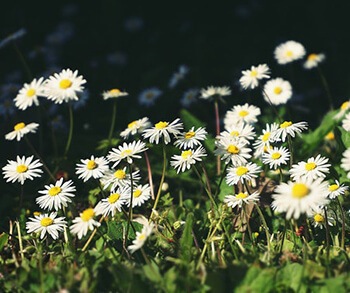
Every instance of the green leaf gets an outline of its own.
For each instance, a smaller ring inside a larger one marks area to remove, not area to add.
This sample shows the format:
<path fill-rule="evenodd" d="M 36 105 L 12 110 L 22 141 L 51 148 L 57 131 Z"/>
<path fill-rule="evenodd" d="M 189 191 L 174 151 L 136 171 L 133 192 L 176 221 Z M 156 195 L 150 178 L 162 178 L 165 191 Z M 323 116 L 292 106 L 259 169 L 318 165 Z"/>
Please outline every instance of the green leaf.
<path fill-rule="evenodd" d="M 184 109 L 183 108 L 180 112 L 180 116 L 182 121 L 184 124 L 185 128 L 190 129 L 188 128 L 194 127 L 198 128 L 199 127 L 205 127 L 206 124 L 193 115 L 191 113 Z"/>
<path fill-rule="evenodd" d="M 96 150 L 105 150 L 111 147 L 115 147 L 120 141 L 121 140 L 117 138 L 113 138 L 112 137 L 111 142 L 107 139 L 102 140 L 98 142 L 98 147 L 97 145 Z"/>
<path fill-rule="evenodd" d="M 4 233 L 3 232 L 0 236 L 0 251 L 2 251 L 3 247 L 7 244 L 8 240 L 8 236 L 9 238 L 8 234 Z"/>
<path fill-rule="evenodd" d="M 122 239 L 123 232 L 122 229 L 122 225 L 118 225 L 116 221 L 111 221 L 107 222 L 107 233 L 108 237 L 112 240 L 118 240 Z"/>
<path fill-rule="evenodd" d="M 162 277 L 159 271 L 157 264 L 153 261 L 148 264 L 144 266 L 143 265 L 143 270 L 146 277 L 153 282 L 159 284 L 162 282 Z"/>
<path fill-rule="evenodd" d="M 340 137 L 342 143 L 346 149 L 350 147 L 350 133 L 347 131 L 342 127 L 338 126 L 335 130 L 335 135 L 336 137 Z"/>
<path fill-rule="evenodd" d="M 189 213 L 186 218 L 185 227 L 182 236 L 180 240 L 180 257 L 185 263 L 189 263 L 191 259 L 191 248 L 193 244 L 192 227 L 193 227 L 194 215 L 193 213 Z"/>
<path fill-rule="evenodd" d="M 233 195 L 234 193 L 234 188 L 233 186 L 229 186 L 226 182 L 226 180 L 222 180 L 222 182 L 220 186 L 220 190 L 218 196 L 219 200 L 222 201 L 226 195 Z M 219 184 L 220 179 L 218 179 L 216 183 Z"/>

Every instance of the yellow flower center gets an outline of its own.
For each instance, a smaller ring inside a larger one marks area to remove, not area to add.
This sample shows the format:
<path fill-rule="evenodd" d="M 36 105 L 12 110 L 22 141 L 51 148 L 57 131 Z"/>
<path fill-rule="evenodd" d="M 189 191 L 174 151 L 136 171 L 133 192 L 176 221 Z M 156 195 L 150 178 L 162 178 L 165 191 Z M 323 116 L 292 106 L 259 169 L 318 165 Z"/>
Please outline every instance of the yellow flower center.
<path fill-rule="evenodd" d="M 155 127 L 157 129 L 163 129 L 167 127 L 168 126 L 168 122 L 161 121 L 157 123 L 156 122 Z"/>
<path fill-rule="evenodd" d="M 348 109 L 349 108 L 349 104 L 350 102 L 348 101 L 347 101 L 343 103 L 340 108 L 342 109 L 340 110 L 344 110 L 343 111 Z"/>
<path fill-rule="evenodd" d="M 333 184 L 329 186 L 329 191 L 332 192 L 333 192 L 339 189 L 339 185 L 335 184 Z"/>
<path fill-rule="evenodd" d="M 282 92 L 282 88 L 277 86 L 277 87 L 274 88 L 273 92 L 277 95 L 281 94 Z"/>
<path fill-rule="evenodd" d="M 21 130 L 22 129 L 26 126 L 25 123 L 21 122 L 19 123 L 14 126 L 14 130 L 17 131 Z"/>
<path fill-rule="evenodd" d="M 292 188 L 292 195 L 295 199 L 296 198 L 300 199 L 308 195 L 310 192 L 309 188 L 304 184 L 302 183 L 295 183 L 293 187 Z"/>
<path fill-rule="evenodd" d="M 262 137 L 262 141 L 265 142 L 269 140 L 271 133 L 272 132 L 266 132 Z"/>
<path fill-rule="evenodd" d="M 243 166 L 239 166 L 236 170 L 236 174 L 239 176 L 241 176 L 247 173 L 248 173 L 249 170 L 247 170 L 249 169 Z"/>
<path fill-rule="evenodd" d="M 309 54 L 307 59 L 309 60 L 307 61 L 313 61 L 317 59 L 317 54 L 311 53 L 313 54 Z"/>
<path fill-rule="evenodd" d="M 133 196 L 137 198 L 140 196 L 141 196 L 142 192 L 142 190 L 138 189 L 133 192 Z"/>
<path fill-rule="evenodd" d="M 146 239 L 146 235 L 143 233 L 139 235 L 138 238 L 139 241 L 144 241 Z"/>
<path fill-rule="evenodd" d="M 92 170 L 96 168 L 97 166 L 96 162 L 93 160 L 89 160 L 86 166 L 86 167 L 88 170 Z"/>
<path fill-rule="evenodd" d="M 288 57 L 292 57 L 293 56 L 293 52 L 289 50 L 287 51 L 286 52 L 286 56 Z"/>
<path fill-rule="evenodd" d="M 186 150 L 188 151 L 182 151 L 181 156 L 182 158 L 186 160 L 187 158 L 188 160 L 188 156 L 189 157 L 193 154 L 191 150 Z"/>
<path fill-rule="evenodd" d="M 239 136 L 239 132 L 237 131 L 233 131 L 229 133 L 231 134 L 229 135 L 237 137 Z"/>
<path fill-rule="evenodd" d="M 59 84 L 59 87 L 62 89 L 66 89 L 71 87 L 72 85 L 72 81 L 68 79 L 62 79 Z"/>
<path fill-rule="evenodd" d="M 111 194 L 108 198 L 108 202 L 111 204 L 115 204 L 114 203 L 119 200 L 120 196 L 120 194 L 116 193 Z"/>
<path fill-rule="evenodd" d="M 252 77 L 256 77 L 258 74 L 259 73 L 255 70 L 252 70 L 250 73 L 251 78 Z"/>
<path fill-rule="evenodd" d="M 276 152 L 272 154 L 271 157 L 272 159 L 276 160 L 280 158 L 281 156 L 281 154 L 277 152 Z"/>
<path fill-rule="evenodd" d="M 308 171 L 310 171 L 316 168 L 318 166 L 313 162 L 309 162 L 311 163 L 306 163 L 305 165 L 305 169 Z"/>
<path fill-rule="evenodd" d="M 126 178 L 126 174 L 124 170 L 120 169 L 118 170 L 114 173 L 114 177 L 118 179 L 124 179 Z"/>
<path fill-rule="evenodd" d="M 36 211 L 34 211 L 33 214 L 35 216 L 40 216 L 42 214 L 40 212 Z"/>
<path fill-rule="evenodd" d="M 280 128 L 286 128 L 292 125 L 293 123 L 290 121 L 284 121 L 281 125 L 280 123 Z"/>
<path fill-rule="evenodd" d="M 154 93 L 150 92 L 145 95 L 145 96 L 147 100 L 150 100 L 154 98 Z"/>
<path fill-rule="evenodd" d="M 239 112 L 239 116 L 242 117 L 244 117 L 248 115 L 250 113 L 248 112 L 249 111 L 243 110 Z"/>
<path fill-rule="evenodd" d="M 28 169 L 29 168 L 25 165 L 18 165 L 16 169 L 17 172 L 19 173 L 23 173 L 27 171 Z"/>
<path fill-rule="evenodd" d="M 137 123 L 136 119 L 135 121 L 132 121 L 132 122 L 128 124 L 128 128 L 131 129 L 135 127 Z"/>
<path fill-rule="evenodd" d="M 31 97 L 35 95 L 36 94 L 36 90 L 32 88 L 31 88 L 27 90 L 26 95 L 27 97 Z"/>
<path fill-rule="evenodd" d="M 48 192 L 50 196 L 54 196 L 58 195 L 61 191 L 63 189 L 59 188 L 61 187 L 55 186 L 51 188 L 50 188 Z"/>
<path fill-rule="evenodd" d="M 190 131 L 186 133 L 185 136 L 186 139 L 189 139 L 195 136 L 195 132 L 191 131 Z"/>
<path fill-rule="evenodd" d="M 335 138 L 334 131 L 333 133 L 332 131 L 328 133 L 325 137 L 326 140 L 334 140 Z"/>
<path fill-rule="evenodd" d="M 238 154 L 240 150 L 239 149 L 237 146 L 233 145 L 229 145 L 227 149 L 227 153 L 228 152 L 232 154 Z"/>
<path fill-rule="evenodd" d="M 320 214 L 316 214 L 314 217 L 315 222 L 320 223 L 324 222 L 324 217 Z"/>
<path fill-rule="evenodd" d="M 132 154 L 132 150 L 131 149 L 127 149 L 123 151 L 122 151 L 120 155 L 123 157 L 127 156 L 131 154 Z"/>
<path fill-rule="evenodd" d="M 81 219 L 86 222 L 87 222 L 94 217 L 95 213 L 94 209 L 92 208 L 88 208 L 83 211 L 81 215 Z"/>
<path fill-rule="evenodd" d="M 112 89 L 108 91 L 110 92 L 108 93 L 113 94 L 119 94 L 122 92 L 118 89 Z"/>
<path fill-rule="evenodd" d="M 46 227 L 51 225 L 53 224 L 53 220 L 49 217 L 44 217 L 46 218 L 41 219 L 40 223 L 42 227 L 43 226 Z"/>
<path fill-rule="evenodd" d="M 244 199 L 248 197 L 248 194 L 247 193 L 243 193 L 241 192 L 237 194 L 236 197 L 238 199 Z"/>

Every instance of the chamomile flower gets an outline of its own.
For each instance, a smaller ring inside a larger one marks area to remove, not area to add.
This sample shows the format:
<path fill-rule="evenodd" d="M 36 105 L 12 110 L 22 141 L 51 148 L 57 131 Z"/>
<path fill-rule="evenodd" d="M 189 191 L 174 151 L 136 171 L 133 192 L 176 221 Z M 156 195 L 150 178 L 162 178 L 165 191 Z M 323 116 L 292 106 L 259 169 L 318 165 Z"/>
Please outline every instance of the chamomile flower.
<path fill-rule="evenodd" d="M 38 96 L 42 96 L 43 94 L 43 84 L 44 78 L 42 77 L 37 80 L 38 79 L 33 79 L 33 81 L 29 84 L 25 83 L 22 88 L 17 95 L 14 100 L 15 104 L 16 107 L 21 110 L 26 110 L 29 106 L 30 108 L 33 104 L 37 106 L 39 105 L 39 103 Z"/>
<path fill-rule="evenodd" d="M 251 65 L 251 69 L 242 71 L 242 76 L 239 81 L 243 89 L 247 89 L 249 88 L 253 89 L 259 85 L 259 81 L 263 79 L 270 78 L 269 73 L 270 75 L 270 70 L 268 66 L 265 64 L 261 64 L 256 67 Z"/>
<path fill-rule="evenodd" d="M 25 156 L 21 157 L 17 156 L 16 161 L 8 160 L 8 164 L 2 168 L 3 171 L 4 179 L 7 179 L 6 182 L 10 182 L 12 183 L 17 181 L 23 185 L 26 179 L 32 180 L 36 177 L 40 177 L 43 172 L 39 167 L 41 167 L 43 163 L 40 163 L 38 159 L 33 161 L 34 155 L 26 158 Z"/>
<path fill-rule="evenodd" d="M 131 175 L 127 173 L 126 171 L 126 167 L 123 167 L 125 168 L 114 170 L 108 170 L 102 178 L 100 179 L 103 186 L 103 189 L 107 189 L 110 185 L 110 190 L 113 191 L 118 187 L 122 188 L 126 186 L 130 186 L 131 184 L 131 176 L 132 176 L 133 182 L 134 186 L 141 179 L 139 170 L 134 171 Z"/>
<path fill-rule="evenodd" d="M 278 63 L 281 64 L 286 64 L 300 59 L 304 57 L 306 53 L 305 49 L 303 45 L 297 42 L 293 41 L 288 41 L 284 43 L 283 43 L 276 47 L 275 51 L 274 52 L 274 56 Z"/>
<path fill-rule="evenodd" d="M 187 108 L 188 107 L 194 102 L 195 102 L 197 97 L 199 93 L 199 90 L 195 88 L 194 89 L 190 89 L 184 92 L 182 98 L 181 97 L 180 102 L 182 106 Z"/>
<path fill-rule="evenodd" d="M 343 119 L 342 122 L 342 126 L 346 131 L 350 131 L 350 113 L 347 113 Z"/>
<path fill-rule="evenodd" d="M 273 105 L 277 105 L 286 104 L 288 100 L 292 97 L 292 89 L 291 84 L 287 81 L 281 78 L 277 78 L 270 80 L 264 85 L 264 89 L 263 94 L 265 101 L 272 104 Z"/>
<path fill-rule="evenodd" d="M 96 159 L 93 155 L 88 159 L 81 159 L 81 163 L 78 163 L 76 169 L 76 174 L 79 175 L 78 179 L 83 179 L 84 182 L 88 181 L 91 177 L 95 179 L 99 179 L 99 178 L 103 177 L 104 174 L 109 168 L 107 160 L 103 157 L 96 157 Z"/>
<path fill-rule="evenodd" d="M 221 97 L 231 95 L 231 90 L 230 88 L 226 86 L 220 87 L 209 86 L 209 87 L 201 89 L 201 93 L 200 98 L 205 99 L 209 99 L 215 96 Z"/>
<path fill-rule="evenodd" d="M 290 158 L 290 153 L 288 149 L 282 146 L 280 147 L 274 147 L 271 149 L 269 148 L 266 153 L 265 151 L 262 155 L 262 162 L 265 164 L 269 164 L 270 169 L 276 169 L 280 167 L 283 165 L 287 164 Z"/>
<path fill-rule="evenodd" d="M 139 93 L 138 100 L 140 105 L 143 105 L 147 107 L 154 105 L 156 99 L 158 99 L 163 93 L 161 90 L 155 87 L 154 87 L 143 90 L 140 94 Z"/>
<path fill-rule="evenodd" d="M 30 217 L 29 220 L 31 221 L 26 222 L 26 225 L 27 233 L 40 233 L 40 239 L 43 239 L 47 232 L 54 240 L 58 239 L 59 233 L 59 232 L 63 231 L 66 226 L 67 222 L 65 221 L 65 217 L 57 217 L 57 212 L 53 212 L 49 214 L 43 214 L 35 215 L 34 218 Z"/>
<path fill-rule="evenodd" d="M 100 215 L 101 213 L 104 217 L 105 216 L 111 215 L 113 217 L 116 213 L 116 211 L 121 212 L 121 208 L 124 203 L 125 203 L 127 195 L 125 192 L 126 190 L 125 188 L 121 189 L 117 188 L 115 191 L 111 192 L 108 198 L 103 199 L 100 201 L 98 203 L 95 207 L 96 215 Z"/>
<path fill-rule="evenodd" d="M 313 53 L 309 54 L 306 61 L 304 62 L 303 67 L 306 69 L 311 69 L 316 67 L 322 62 L 325 60 L 325 55 L 321 53 L 317 54 L 316 53 Z"/>
<path fill-rule="evenodd" d="M 184 79 L 187 74 L 188 74 L 189 70 L 188 66 L 184 65 L 180 65 L 178 71 L 173 74 L 169 81 L 168 85 L 170 89 L 174 88 L 180 81 Z"/>
<path fill-rule="evenodd" d="M 142 228 L 141 232 L 136 231 L 136 237 L 133 241 L 131 246 L 130 244 L 128 247 L 128 251 L 129 249 L 131 253 L 133 253 L 138 250 L 143 246 L 147 239 L 151 234 L 153 230 L 154 226 L 153 222 L 147 223 L 149 222 L 144 222 L 143 228 Z"/>
<path fill-rule="evenodd" d="M 344 157 L 341 160 L 341 168 L 342 168 L 346 171 L 348 172 L 347 177 L 350 178 L 350 172 L 347 171 L 350 171 L 350 148 L 348 148 L 348 149 L 344 151 L 342 155 Z"/>
<path fill-rule="evenodd" d="M 15 140 L 20 141 L 23 136 L 28 133 L 35 133 L 37 129 L 39 126 L 40 125 L 36 123 L 32 123 L 26 124 L 24 122 L 20 122 L 15 125 L 12 131 L 5 135 L 5 139 L 8 140 L 12 140 L 17 139 Z"/>
<path fill-rule="evenodd" d="M 132 164 L 134 158 L 135 159 L 140 159 L 141 157 L 139 154 L 147 150 L 149 148 L 147 148 L 145 143 L 140 141 L 134 141 L 130 143 L 128 143 L 124 142 L 123 145 L 117 147 L 119 148 L 114 148 L 109 152 L 107 157 L 110 162 L 114 162 L 113 166 L 111 167 L 113 168 L 119 164 L 122 160 L 126 160 L 128 164 Z"/>
<path fill-rule="evenodd" d="M 295 180 L 299 180 L 301 178 L 310 178 L 314 179 L 327 177 L 326 176 L 325 174 L 329 173 L 329 167 L 332 165 L 326 163 L 330 160 L 328 158 L 322 157 L 319 154 L 316 158 L 312 157 L 307 160 L 307 162 L 302 161 L 297 164 L 294 164 L 290 170 L 291 178 Z"/>
<path fill-rule="evenodd" d="M 98 221 L 94 220 L 95 215 L 96 217 L 96 212 L 94 208 L 87 208 L 89 209 L 85 209 L 81 214 L 72 221 L 74 223 L 70 226 L 70 230 L 72 234 L 76 234 L 79 240 L 87 234 L 88 230 L 92 230 L 96 227 L 100 227 L 100 223 Z"/>
<path fill-rule="evenodd" d="M 266 124 L 266 128 L 262 130 L 262 133 L 253 144 L 255 151 L 254 155 L 255 157 L 259 157 L 264 154 L 264 153 L 270 149 L 272 143 L 280 141 L 280 140 L 277 136 L 277 130 L 279 129 L 279 125 L 277 123 L 273 123 L 271 124 Z"/>
<path fill-rule="evenodd" d="M 150 128 L 151 124 L 148 117 L 143 117 L 143 118 L 130 122 L 125 130 L 120 133 L 120 134 L 123 138 L 127 138 L 131 135 L 134 135 L 142 133 L 144 129 Z"/>
<path fill-rule="evenodd" d="M 186 149 L 191 148 L 193 148 L 201 145 L 201 141 L 204 141 L 206 138 L 207 132 L 205 128 L 199 127 L 196 131 L 194 127 L 192 127 L 189 131 L 182 133 L 178 136 L 178 138 L 174 143 L 174 145 L 180 148 Z"/>
<path fill-rule="evenodd" d="M 328 192 L 327 183 L 323 181 L 323 178 L 319 178 L 315 180 L 305 177 L 295 182 L 291 181 L 287 183 L 283 182 L 275 188 L 274 192 L 276 192 L 272 195 L 273 201 L 271 205 L 273 209 L 280 213 L 286 213 L 286 220 L 291 218 L 298 219 L 302 213 L 303 214 L 310 213 L 312 209 L 314 209 L 321 205 L 325 205 L 328 203 L 327 196 Z"/>
<path fill-rule="evenodd" d="M 247 103 L 243 105 L 238 105 L 234 106 L 231 110 L 227 111 L 224 118 L 224 122 L 225 128 L 229 128 L 230 126 L 235 125 L 239 123 L 253 124 L 253 123 L 257 122 L 257 117 L 261 114 L 261 110 L 257 107 Z"/>
<path fill-rule="evenodd" d="M 45 190 L 37 191 L 43 195 L 36 198 L 36 202 L 42 209 L 46 209 L 50 210 L 54 209 L 57 211 L 63 207 L 67 207 L 68 203 L 72 202 L 70 198 L 75 196 L 76 189 L 74 185 L 72 180 L 67 181 L 63 183 L 63 177 L 58 180 L 55 184 L 45 185 Z"/>
<path fill-rule="evenodd" d="M 227 138 L 222 138 L 216 142 L 216 147 L 215 152 L 214 150 L 215 155 L 221 156 L 221 160 L 225 160 L 226 165 L 230 162 L 235 166 L 243 165 L 243 164 L 247 163 L 247 159 L 251 158 L 251 155 L 248 153 L 251 151 L 250 148 L 246 147 L 246 144 L 243 142 L 235 142 L 231 140 L 233 139 Z"/>
<path fill-rule="evenodd" d="M 225 137 L 228 137 L 234 140 L 240 141 L 244 143 L 248 144 L 250 140 L 254 139 L 255 135 L 254 127 L 248 124 L 240 123 L 236 123 L 238 124 L 227 126 L 229 127 L 224 130 L 226 131 L 221 132 L 219 136 L 216 137 L 218 140 Z"/>
<path fill-rule="evenodd" d="M 240 181 L 243 185 L 244 181 L 248 181 L 259 176 L 257 174 L 263 170 L 257 164 L 250 162 L 250 163 L 234 167 L 229 167 L 227 170 L 226 181 L 228 185 L 237 185 Z"/>
<path fill-rule="evenodd" d="M 182 151 L 181 155 L 173 155 L 171 160 L 170 163 L 176 170 L 177 168 L 177 173 L 186 171 L 186 170 L 190 169 L 192 165 L 196 163 L 198 161 L 202 161 L 202 157 L 207 156 L 207 155 L 204 148 L 200 147 L 195 150 L 190 149 Z"/>
<path fill-rule="evenodd" d="M 276 136 L 279 138 L 281 138 L 282 142 L 285 142 L 287 137 L 287 135 L 289 135 L 294 138 L 296 133 L 300 133 L 308 128 L 308 126 L 307 122 L 300 122 L 294 123 L 290 121 L 285 121 L 279 125 L 279 129 L 277 131 Z"/>
<path fill-rule="evenodd" d="M 180 132 L 183 128 L 183 124 L 181 123 L 179 118 L 178 118 L 174 120 L 174 121 L 170 123 L 165 121 L 161 121 L 155 124 L 152 128 L 146 129 L 144 130 L 142 134 L 144 138 L 149 139 L 149 142 L 152 143 L 159 144 L 160 138 L 163 137 L 164 143 L 167 144 L 171 141 L 170 133 L 176 137 L 180 134 Z"/>
<path fill-rule="evenodd" d="M 319 228 L 321 229 L 325 226 L 326 222 L 325 210 L 324 207 L 318 206 L 314 208 L 308 213 L 308 217 L 311 219 L 311 223 L 315 228 Z M 330 226 L 334 226 L 335 222 L 335 220 L 332 215 L 329 211 L 327 211 L 327 215 L 328 225 Z"/>
<path fill-rule="evenodd" d="M 339 119 L 340 119 L 345 115 L 343 114 L 347 113 L 350 108 L 350 101 L 345 101 L 345 103 L 344 101 L 340 107 L 339 112 L 333 117 L 338 120 Z"/>
<path fill-rule="evenodd" d="M 247 204 L 257 202 L 259 201 L 259 193 L 257 192 L 251 193 L 253 194 L 249 194 L 246 192 L 241 192 L 235 195 L 226 195 L 224 199 L 224 203 L 226 203 L 228 207 L 234 208 L 237 206 L 241 208 L 244 205 L 242 204 Z"/>
<path fill-rule="evenodd" d="M 338 197 L 340 195 L 344 195 L 345 193 L 349 188 L 350 187 L 343 185 L 345 184 L 340 184 L 338 180 L 335 180 L 335 183 L 328 186 L 328 192 L 329 192 L 328 196 L 330 199 L 334 199 Z"/>
<path fill-rule="evenodd" d="M 114 99 L 112 98 L 117 98 L 129 95 L 127 92 L 123 91 L 119 90 L 121 89 L 114 88 L 107 91 L 102 92 L 103 100 Z"/>
<path fill-rule="evenodd" d="M 72 100 L 77 100 L 79 99 L 77 94 L 83 91 L 84 87 L 82 85 L 86 83 L 86 80 L 82 76 L 78 76 L 78 71 L 73 71 L 69 69 L 63 69 L 60 73 L 56 73 L 48 78 L 44 83 L 44 93 L 47 98 L 57 104 L 61 104 L 64 102 L 68 102 Z"/>
<path fill-rule="evenodd" d="M 145 202 L 151 197 L 151 190 L 149 184 L 144 184 L 146 185 L 139 185 L 134 187 L 133 190 L 133 194 L 132 205 L 133 209 L 135 206 L 140 206 Z M 128 187 L 125 192 L 126 196 L 126 204 L 129 208 L 130 205 L 131 189 L 132 188 Z"/>

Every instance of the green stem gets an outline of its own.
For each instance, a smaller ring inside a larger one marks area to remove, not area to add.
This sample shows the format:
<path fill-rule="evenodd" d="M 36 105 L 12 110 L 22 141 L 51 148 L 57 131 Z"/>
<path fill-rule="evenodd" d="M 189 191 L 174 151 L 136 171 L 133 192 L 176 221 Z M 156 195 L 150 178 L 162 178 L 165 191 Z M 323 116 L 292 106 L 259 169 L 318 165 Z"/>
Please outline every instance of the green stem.
<path fill-rule="evenodd" d="M 13 41 L 13 45 L 16 52 L 25 71 L 29 81 L 33 80 L 33 76 L 29 67 L 23 55 L 19 49 L 16 43 L 14 42 Z"/>
<path fill-rule="evenodd" d="M 289 146 L 290 156 L 290 168 L 292 167 L 293 163 L 293 151 L 292 142 L 291 138 L 289 134 L 287 134 L 288 148 Z"/>
<path fill-rule="evenodd" d="M 345 245 L 345 216 L 343 208 L 340 201 L 338 197 L 336 199 L 341 211 L 342 225 L 341 243 L 341 248 L 344 249 Z"/>
<path fill-rule="evenodd" d="M 204 183 L 202 178 L 198 170 L 194 164 L 194 168 L 192 168 L 196 171 L 195 172 L 204 188 L 211 202 L 212 210 L 214 207 L 217 208 L 217 205 L 211 193 L 208 189 L 207 185 Z"/>
<path fill-rule="evenodd" d="M 112 138 L 115 126 L 116 119 L 117 107 L 117 101 L 115 100 L 113 104 L 113 110 L 112 115 L 111 124 L 109 132 L 108 139 L 109 147 L 113 146 L 112 145 Z"/>
<path fill-rule="evenodd" d="M 68 137 L 65 149 L 64 156 L 63 155 L 64 159 L 66 157 L 70 147 L 72 139 L 73 133 L 74 120 L 73 119 L 73 110 L 71 105 L 70 104 L 68 105 L 69 111 L 69 117 L 70 125 Z"/>
<path fill-rule="evenodd" d="M 214 198 L 217 198 L 218 195 L 220 190 L 220 187 L 225 176 L 226 170 L 227 170 L 228 164 L 225 164 L 225 167 L 221 175 L 218 186 L 217 185 L 217 189 L 215 193 Z"/>
<path fill-rule="evenodd" d="M 264 227 L 266 238 L 268 249 L 269 254 L 271 250 L 270 237 L 269 229 L 264 216 L 259 206 L 257 205 L 259 204 L 255 204 L 256 208 L 261 219 L 262 223 Z"/>
<path fill-rule="evenodd" d="M 334 110 L 332 98 L 329 86 L 327 81 L 320 67 L 321 66 L 317 66 L 318 72 L 321 79 L 321 81 L 325 89 L 327 96 L 329 104 L 330 110 Z"/>
<path fill-rule="evenodd" d="M 132 214 L 133 210 L 132 211 L 133 205 L 133 181 L 132 170 L 132 166 L 133 165 L 129 164 L 129 169 L 131 185 L 130 204 L 129 208 L 128 219 L 126 233 L 126 237 L 125 242 L 127 241 L 129 233 L 130 226 L 132 218 Z"/>
<path fill-rule="evenodd" d="M 85 244 L 82 249 L 83 253 L 85 251 L 92 240 L 97 231 L 97 228 L 99 227 L 95 227 L 95 228 L 91 234 L 89 238 Z M 105 217 L 104 216 L 100 216 L 102 217 L 100 218 L 99 223 L 101 223 Z"/>
<path fill-rule="evenodd" d="M 20 228 L 20 224 L 19 221 L 16 221 L 16 225 L 18 234 L 19 245 L 21 258 L 22 262 L 24 259 L 23 246 L 21 232 Z"/>
<path fill-rule="evenodd" d="M 329 277 L 330 273 L 330 269 L 329 267 L 330 261 L 329 263 L 330 249 L 330 234 L 328 220 L 327 212 L 325 206 L 324 209 L 325 219 L 326 237 L 326 258 L 327 266 L 326 264 L 327 270 L 327 274 Z"/>
<path fill-rule="evenodd" d="M 216 129 L 216 134 L 217 136 L 220 135 L 220 125 L 219 110 L 218 101 L 219 100 L 215 99 L 214 104 L 215 113 Z M 219 155 L 217 157 L 217 175 L 219 176 L 221 172 L 221 159 Z"/>

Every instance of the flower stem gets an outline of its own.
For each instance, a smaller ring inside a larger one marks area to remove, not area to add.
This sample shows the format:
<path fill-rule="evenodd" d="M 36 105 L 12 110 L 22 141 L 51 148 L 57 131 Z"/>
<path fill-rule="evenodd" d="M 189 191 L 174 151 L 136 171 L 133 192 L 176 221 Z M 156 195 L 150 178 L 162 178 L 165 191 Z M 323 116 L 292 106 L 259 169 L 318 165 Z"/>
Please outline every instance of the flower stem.
<path fill-rule="evenodd" d="M 331 95 L 329 86 L 327 81 L 320 67 L 321 66 L 317 66 L 318 72 L 321 79 L 321 81 L 325 89 L 327 96 L 329 104 L 330 110 L 334 110 L 332 97 Z"/>
<path fill-rule="evenodd" d="M 72 139 L 73 133 L 74 120 L 73 119 L 73 110 L 71 105 L 70 104 L 68 105 L 69 111 L 69 117 L 70 125 L 68 137 L 65 149 L 64 156 L 63 155 L 64 159 L 66 157 L 70 147 Z"/>
<path fill-rule="evenodd" d="M 112 138 L 115 126 L 116 117 L 117 109 L 117 103 L 118 102 L 114 101 L 113 106 L 111 124 L 108 137 L 108 143 L 110 148 L 112 145 Z"/>
<path fill-rule="evenodd" d="M 345 216 L 343 208 L 340 201 L 338 197 L 337 196 L 337 201 L 340 208 L 342 221 L 342 226 L 341 243 L 341 248 L 344 249 L 345 245 Z"/>
<path fill-rule="evenodd" d="M 82 249 L 83 253 L 85 251 L 92 240 L 97 231 L 97 228 L 99 227 L 95 227 L 89 238 L 85 244 Z M 103 223 L 101 222 L 103 221 L 105 217 L 103 216 L 102 215 L 99 221 L 99 223 Z"/>
<path fill-rule="evenodd" d="M 132 170 L 132 166 L 133 165 L 129 164 L 130 181 L 131 181 L 130 187 L 131 192 L 130 197 L 130 204 L 129 208 L 128 219 L 126 233 L 125 244 L 128 238 L 130 226 L 132 218 L 132 214 L 133 210 L 132 211 L 133 205 L 133 183 Z"/>
<path fill-rule="evenodd" d="M 220 135 L 220 125 L 219 110 L 218 101 L 219 100 L 215 99 L 214 104 L 215 114 L 216 130 L 216 134 L 217 136 Z M 219 176 L 221 172 L 221 159 L 219 155 L 217 157 L 217 175 Z"/>
<path fill-rule="evenodd" d="M 217 205 L 212 195 L 210 190 L 208 190 L 208 188 L 206 184 L 204 183 L 202 178 L 197 168 L 196 167 L 195 165 L 194 168 L 196 174 L 201 182 L 201 183 L 203 186 L 211 202 L 212 209 L 213 207 L 217 208 Z"/>
<path fill-rule="evenodd" d="M 17 42 L 13 42 L 14 49 L 16 52 L 25 71 L 28 78 L 28 80 L 33 80 L 33 76 L 31 71 L 22 53 L 19 49 L 16 43 Z"/>
<path fill-rule="evenodd" d="M 271 250 L 270 237 L 269 229 L 264 216 L 259 206 L 257 205 L 259 204 L 255 204 L 256 208 L 261 219 L 262 223 L 264 227 L 266 238 L 268 249 L 269 254 Z"/>
<path fill-rule="evenodd" d="M 20 224 L 19 221 L 16 221 L 16 225 L 18 234 L 19 245 L 21 258 L 22 262 L 24 259 L 23 246 L 21 232 L 20 228 Z"/>
<path fill-rule="evenodd" d="M 151 191 L 151 196 L 153 200 L 155 199 L 154 192 L 154 188 L 152 176 L 152 172 L 151 168 L 150 163 L 147 152 L 146 151 L 144 152 L 145 156 L 146 164 L 148 173 L 148 177 Z"/>

